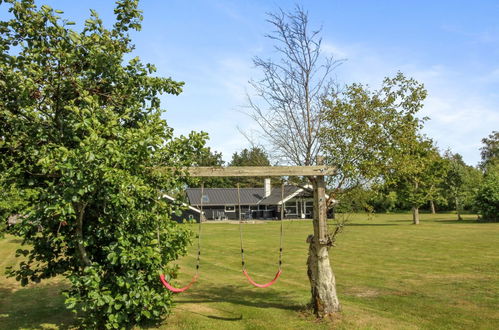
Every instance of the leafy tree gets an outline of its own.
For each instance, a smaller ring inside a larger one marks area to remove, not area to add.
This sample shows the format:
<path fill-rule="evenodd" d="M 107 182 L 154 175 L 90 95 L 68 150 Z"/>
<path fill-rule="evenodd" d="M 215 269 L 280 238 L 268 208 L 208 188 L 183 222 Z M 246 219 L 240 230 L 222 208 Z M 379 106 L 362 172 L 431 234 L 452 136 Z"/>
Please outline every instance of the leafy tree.
<path fill-rule="evenodd" d="M 334 206 L 334 212 L 339 214 L 358 213 L 364 212 L 370 214 L 374 211 L 374 203 L 371 203 L 375 197 L 377 192 L 375 189 L 371 189 L 361 186 L 356 186 L 356 187 L 342 191 L 337 196 L 339 195 L 340 201 L 337 205 Z"/>
<path fill-rule="evenodd" d="M 403 160 L 399 163 L 406 165 L 397 169 L 392 177 L 396 186 L 398 195 L 411 206 L 413 214 L 413 224 L 419 224 L 419 208 L 431 200 L 435 199 L 436 191 L 444 178 L 446 171 L 445 164 L 437 149 L 434 145 L 432 140 L 418 135 L 415 140 L 402 146 L 400 155 Z"/>
<path fill-rule="evenodd" d="M 18 218 L 23 215 L 19 213 L 26 209 L 30 206 L 27 202 L 30 198 L 30 194 L 36 193 L 31 189 L 18 189 L 15 184 L 9 184 L 5 182 L 5 176 L 0 173 L 0 195 L 2 196 L 0 200 L 0 238 L 3 237 L 4 232 L 8 230 L 7 225 L 9 217 L 13 216 Z"/>
<path fill-rule="evenodd" d="M 392 190 L 394 188 L 387 185 L 388 186 L 382 186 L 375 189 L 372 198 L 368 202 L 373 208 L 375 212 L 382 212 L 389 213 L 395 211 L 399 206 L 399 200 L 398 195 L 396 191 Z"/>
<path fill-rule="evenodd" d="M 436 165 L 441 167 L 438 168 L 438 173 L 441 177 L 437 178 L 437 181 L 433 183 L 430 187 L 428 191 L 428 202 L 430 210 L 432 214 L 436 214 L 437 204 L 440 209 L 444 208 L 449 205 L 449 201 L 446 198 L 448 194 L 445 187 L 445 180 L 447 179 L 452 168 L 452 164 L 446 161 L 445 157 L 442 157 L 439 152 L 439 155 L 435 158 L 437 163 Z M 459 206 L 462 207 L 462 205 Z"/>
<path fill-rule="evenodd" d="M 83 325 L 92 328 L 111 328 L 126 327 L 148 320 L 158 320 L 169 312 L 172 301 L 171 294 L 163 288 L 157 276 L 161 273 L 174 278 L 177 269 L 169 263 L 185 252 L 191 233 L 169 219 L 176 206 L 159 199 L 160 191 L 175 190 L 187 182 L 177 175 L 181 166 L 191 165 L 195 154 L 204 144 L 204 134 L 191 133 L 189 137 L 173 138 L 172 130 L 161 117 L 159 93 L 180 94 L 182 84 L 171 79 L 152 76 L 156 68 L 135 58 L 125 62 L 125 56 L 134 49 L 127 31 L 139 30 L 142 17 L 135 0 L 118 1 L 115 9 L 116 23 L 108 30 L 94 10 L 80 32 L 68 28 L 75 23 L 59 17 L 62 13 L 47 6 L 37 7 L 32 0 L 5 0 L 3 9 L 10 13 L 11 19 L 0 22 L 0 135 L 2 186 L 20 189 L 27 206 L 17 211 L 27 216 L 15 229 L 15 234 L 23 238 L 24 246 L 16 253 L 23 258 L 18 267 L 10 269 L 9 273 L 24 285 L 60 275 L 68 279 L 71 287 L 65 292 L 67 308 L 81 312 Z M 159 173 L 150 169 L 160 164 L 179 168 L 166 173 Z"/>
<path fill-rule="evenodd" d="M 196 157 L 196 165 L 201 166 L 206 166 L 221 167 L 225 165 L 225 162 L 222 157 L 222 152 L 212 151 L 210 147 L 205 147 L 200 149 Z M 215 188 L 224 187 L 230 186 L 231 182 L 228 178 L 218 177 L 212 177 L 208 178 L 203 178 L 202 181 L 205 187 Z M 193 178 L 191 180 L 191 186 L 195 185 L 199 185 L 199 179 Z"/>
<path fill-rule="evenodd" d="M 418 130 L 422 127 L 423 121 L 416 117 L 417 112 L 422 108 L 426 93 L 423 85 L 399 73 L 393 78 L 386 78 L 380 90 L 371 91 L 365 86 L 358 84 L 347 86 L 343 92 L 330 95 L 324 102 L 323 123 L 320 137 L 327 163 L 338 167 L 337 175 L 329 179 L 329 184 L 331 188 L 330 199 L 339 199 L 341 204 L 348 195 L 347 191 L 361 187 L 368 189 L 375 189 L 389 183 L 394 173 L 411 166 L 412 160 L 406 158 L 402 151 L 407 149 L 407 145 L 415 143 Z"/>
<path fill-rule="evenodd" d="M 480 186 L 476 195 L 475 202 L 475 206 L 482 219 L 488 221 L 499 221 L 499 167 L 491 167 L 485 175 L 483 182 Z"/>
<path fill-rule="evenodd" d="M 481 140 L 484 145 L 481 149 L 482 162 L 481 166 L 485 173 L 483 181 L 478 190 L 475 200 L 475 207 L 481 217 L 485 220 L 495 221 L 499 220 L 499 132 L 495 131 L 486 138 Z"/>
<path fill-rule="evenodd" d="M 267 154 L 262 148 L 257 147 L 253 147 L 249 149 L 245 148 L 239 152 L 235 152 L 232 156 L 232 161 L 228 164 L 231 166 L 270 166 L 271 164 Z M 241 187 L 257 187 L 262 186 L 262 179 L 257 177 L 253 178 L 245 177 L 243 178 L 233 179 L 231 184 L 234 186 L 239 183 Z"/>
<path fill-rule="evenodd" d="M 473 208 L 477 193 L 479 188 L 483 181 L 484 177 L 482 173 L 479 168 L 467 165 L 466 173 L 464 179 L 464 190 L 465 192 L 464 197 L 462 200 L 463 205 L 463 209 L 471 211 Z"/>
<path fill-rule="evenodd" d="M 244 148 L 240 153 L 236 152 L 232 155 L 232 159 L 229 166 L 269 166 L 271 165 L 268 157 L 265 151 L 258 147 L 253 147 L 250 149 Z"/>
<path fill-rule="evenodd" d="M 210 147 L 205 147 L 201 149 L 200 150 L 198 154 L 196 164 L 199 166 L 211 166 L 220 167 L 224 166 L 225 162 L 223 158 L 222 152 L 212 151 Z"/>
<path fill-rule="evenodd" d="M 473 202 L 481 180 L 481 174 L 479 170 L 468 165 L 464 162 L 461 155 L 447 151 L 444 155 L 444 161 L 448 170 L 442 184 L 442 189 L 449 205 L 452 205 L 457 214 L 458 220 L 462 220 L 461 213 L 465 208 L 469 208 Z"/>
<path fill-rule="evenodd" d="M 429 151 L 430 142 L 425 142 L 419 134 L 425 118 L 419 119 L 416 115 L 421 110 L 426 94 L 424 86 L 413 79 L 409 79 L 399 72 L 394 78 L 385 78 L 381 89 L 372 92 L 363 85 L 357 84 L 347 86 L 344 92 L 333 94 L 325 101 L 324 122 L 320 136 L 324 152 L 328 163 L 338 168 L 337 174 L 328 181 L 332 189 L 330 199 L 342 200 L 352 190 L 362 188 L 376 191 L 383 187 L 393 187 L 387 191 L 395 191 L 398 198 L 404 198 L 409 201 L 414 211 L 414 223 L 419 222 L 418 210 L 420 205 L 430 199 L 435 199 L 438 194 L 438 177 L 432 175 L 429 169 L 424 171 L 429 161 L 433 162 L 437 158 L 431 159 L 425 156 Z M 399 189 L 392 190 L 396 182 Z M 424 181 L 420 180 L 423 173 L 425 173 Z M 439 168 L 436 164 L 432 168 Z"/>
<path fill-rule="evenodd" d="M 481 159 L 482 157 L 481 167 L 486 170 L 490 166 L 494 166 L 499 164 L 499 131 L 493 131 L 487 138 L 483 138 L 481 142 L 485 145 L 481 149 Z"/>

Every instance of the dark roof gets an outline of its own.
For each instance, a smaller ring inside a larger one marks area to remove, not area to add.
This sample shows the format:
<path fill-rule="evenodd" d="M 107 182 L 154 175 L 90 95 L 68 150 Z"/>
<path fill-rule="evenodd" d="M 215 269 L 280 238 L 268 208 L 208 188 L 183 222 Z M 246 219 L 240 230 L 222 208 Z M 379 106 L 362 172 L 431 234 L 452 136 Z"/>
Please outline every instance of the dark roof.
<path fill-rule="evenodd" d="M 282 194 L 282 190 L 281 187 L 276 187 L 271 189 L 271 194 L 267 197 L 262 200 L 261 200 L 259 204 L 264 205 L 276 205 L 281 202 L 282 198 L 280 197 L 283 195 L 285 200 L 287 196 L 289 196 L 295 193 L 302 188 L 292 185 L 285 185 L 284 188 L 284 194 Z"/>
<path fill-rule="evenodd" d="M 264 188 L 240 188 L 240 193 L 241 205 L 255 205 L 259 204 L 264 205 L 276 205 L 281 202 L 281 187 L 273 187 L 269 196 L 264 199 Z M 203 201 L 203 205 L 207 206 L 222 205 L 237 205 L 238 201 L 237 188 L 204 188 L 204 195 L 208 197 Z M 285 185 L 284 190 L 284 199 L 298 192 L 297 196 L 311 196 L 310 192 L 306 189 L 300 192 L 303 188 L 293 185 Z M 199 206 L 201 197 L 201 188 L 187 188 L 186 192 L 191 205 Z"/>
<path fill-rule="evenodd" d="M 237 188 L 204 188 L 204 195 L 209 197 L 203 201 L 203 205 L 209 206 L 210 205 L 238 205 L 238 199 Z M 263 198 L 264 192 L 264 188 L 241 188 L 240 193 L 241 205 L 257 205 L 259 201 Z M 200 205 L 201 193 L 201 188 L 187 188 L 186 192 L 191 205 Z"/>
<path fill-rule="evenodd" d="M 181 205 L 185 207 L 189 207 L 187 208 L 197 213 L 201 213 L 202 212 L 198 209 L 192 206 L 182 202 Z M 171 202 L 175 202 L 176 200 L 175 198 L 166 194 L 163 194 L 162 197 L 171 201 Z"/>

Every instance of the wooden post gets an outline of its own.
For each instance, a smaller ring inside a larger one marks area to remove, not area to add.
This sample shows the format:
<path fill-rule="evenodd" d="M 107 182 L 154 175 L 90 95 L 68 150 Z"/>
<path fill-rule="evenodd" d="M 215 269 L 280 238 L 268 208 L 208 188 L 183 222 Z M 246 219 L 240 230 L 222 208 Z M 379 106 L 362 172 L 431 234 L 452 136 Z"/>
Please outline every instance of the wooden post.
<path fill-rule="evenodd" d="M 323 175 L 317 175 L 315 180 L 314 191 L 314 236 L 318 238 L 320 244 L 328 244 L 327 221 L 327 210 L 325 188 L 325 180 Z M 317 161 L 318 166 L 323 165 L 323 158 L 318 156 Z"/>
<path fill-rule="evenodd" d="M 309 251 L 307 263 L 308 268 L 307 272 L 311 287 L 311 301 L 315 314 L 319 317 L 323 317 L 339 311 L 341 308 L 336 292 L 335 277 L 329 259 L 329 250 L 331 244 L 327 230 L 327 211 L 325 193 L 325 184 L 324 175 L 317 175 L 311 179 L 314 187 L 314 217 L 313 221 L 314 233 L 307 238 L 309 245 Z M 323 164 L 323 159 L 318 157 L 317 160 L 318 165 Z"/>
<path fill-rule="evenodd" d="M 327 210 L 325 192 L 325 183 L 324 176 L 316 176 L 316 183 L 314 191 L 314 207 L 316 204 L 316 214 L 314 217 L 314 223 L 316 223 L 317 231 L 314 230 L 314 235 L 319 239 L 319 243 L 323 244 L 327 244 L 328 240 L 327 233 Z"/>

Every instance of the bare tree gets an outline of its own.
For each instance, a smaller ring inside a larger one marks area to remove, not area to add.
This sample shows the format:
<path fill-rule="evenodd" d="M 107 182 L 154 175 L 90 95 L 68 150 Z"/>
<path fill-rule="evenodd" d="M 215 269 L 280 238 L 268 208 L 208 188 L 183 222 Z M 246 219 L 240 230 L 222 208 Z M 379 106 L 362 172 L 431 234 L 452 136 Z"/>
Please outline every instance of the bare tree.
<path fill-rule="evenodd" d="M 324 97 L 329 94 L 334 86 L 334 81 L 331 77 L 332 72 L 342 61 L 336 60 L 331 56 L 322 56 L 320 30 L 309 30 L 308 21 L 308 14 L 300 7 L 296 7 L 293 13 L 287 13 L 282 10 L 275 14 L 269 12 L 267 21 L 273 26 L 274 32 L 265 36 L 276 42 L 274 48 L 280 57 L 278 61 L 256 57 L 253 60 L 255 66 L 260 69 L 263 76 L 260 80 L 251 80 L 250 85 L 254 88 L 255 96 L 248 96 L 249 102 L 249 115 L 261 128 L 261 137 L 273 151 L 272 156 L 283 162 L 298 165 L 312 165 L 320 151 L 320 142 L 318 138 L 318 132 L 321 126 L 321 112 Z"/>
<path fill-rule="evenodd" d="M 282 162 L 297 165 L 313 165 L 321 152 L 321 143 L 319 139 L 319 132 L 323 120 L 321 115 L 324 99 L 336 86 L 331 76 L 334 70 L 341 62 L 330 56 L 325 56 L 321 50 L 320 30 L 309 30 L 308 13 L 300 7 L 296 7 L 293 12 L 280 11 L 268 14 L 268 22 L 275 28 L 267 37 L 275 42 L 275 49 L 279 57 L 278 61 L 256 57 L 253 64 L 262 71 L 262 79 L 249 81 L 255 92 L 255 96 L 249 96 L 249 116 L 260 126 L 260 137 L 266 144 L 270 155 Z M 326 241 L 318 239 L 319 217 L 318 212 L 314 212 L 314 235 L 309 236 L 308 274 L 311 286 L 312 305 L 317 316 L 324 317 L 340 310 L 340 305 L 336 294 L 335 279 L 329 260 L 329 250 L 334 239 L 334 234 Z M 315 192 L 323 188 L 324 181 L 310 177 Z M 318 198 L 314 198 L 314 209 L 319 211 Z"/>

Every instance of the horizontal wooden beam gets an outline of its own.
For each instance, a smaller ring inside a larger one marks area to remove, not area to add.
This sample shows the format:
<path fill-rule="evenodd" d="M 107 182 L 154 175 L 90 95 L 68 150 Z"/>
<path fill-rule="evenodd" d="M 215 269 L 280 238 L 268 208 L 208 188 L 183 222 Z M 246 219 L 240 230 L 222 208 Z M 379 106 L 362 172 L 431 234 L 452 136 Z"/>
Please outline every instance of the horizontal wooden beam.
<path fill-rule="evenodd" d="M 323 166 L 243 166 L 221 167 L 189 167 L 184 170 L 192 177 L 260 177 L 283 176 L 317 176 L 334 175 L 336 171 L 335 167 L 330 167 L 322 165 Z M 158 168 L 158 170 L 165 169 L 167 168 Z"/>

